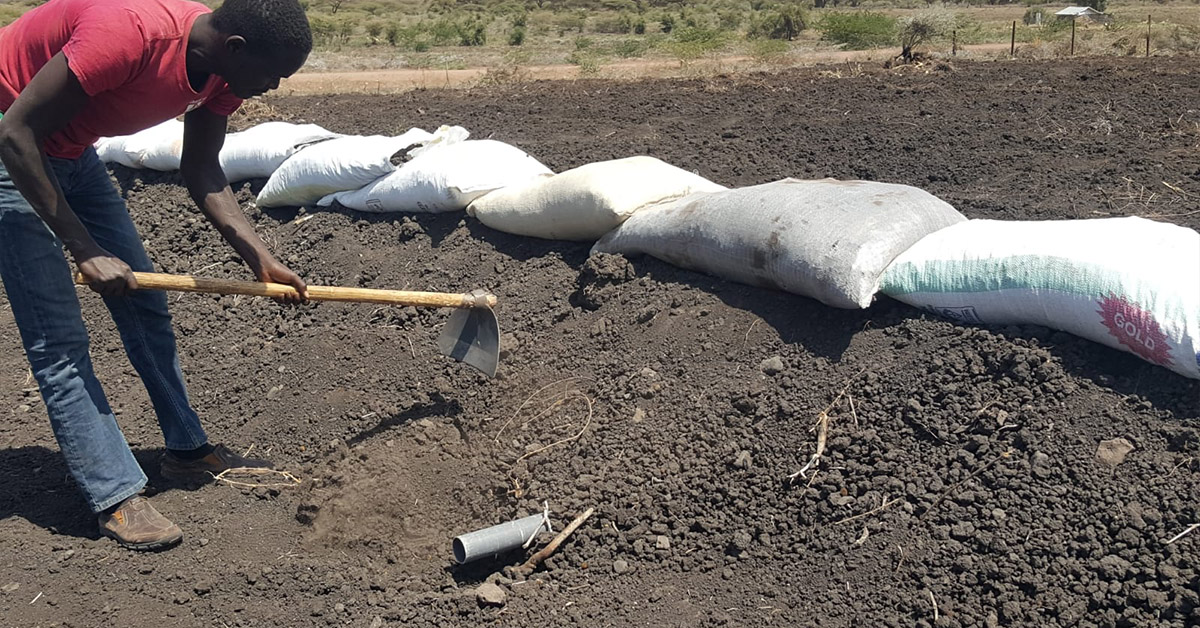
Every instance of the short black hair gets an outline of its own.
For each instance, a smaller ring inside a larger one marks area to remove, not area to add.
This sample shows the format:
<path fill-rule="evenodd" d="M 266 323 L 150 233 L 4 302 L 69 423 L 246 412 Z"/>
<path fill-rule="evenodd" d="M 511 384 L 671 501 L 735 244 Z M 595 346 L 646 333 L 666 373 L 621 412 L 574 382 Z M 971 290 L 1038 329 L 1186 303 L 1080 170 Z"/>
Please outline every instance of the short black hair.
<path fill-rule="evenodd" d="M 248 51 L 260 54 L 283 55 L 291 53 L 308 54 L 312 49 L 312 36 L 306 13 L 297 0 L 227 0 L 212 13 L 213 26 L 223 34 L 240 36 L 245 39 Z"/>

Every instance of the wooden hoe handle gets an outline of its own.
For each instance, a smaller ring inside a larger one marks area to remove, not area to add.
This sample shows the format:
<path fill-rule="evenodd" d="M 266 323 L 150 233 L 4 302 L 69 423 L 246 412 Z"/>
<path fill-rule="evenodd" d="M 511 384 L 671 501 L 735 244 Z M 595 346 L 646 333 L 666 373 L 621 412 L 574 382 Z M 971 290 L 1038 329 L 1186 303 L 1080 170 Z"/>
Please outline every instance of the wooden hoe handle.
<path fill-rule="evenodd" d="M 497 301 L 496 296 L 479 291 L 463 294 L 406 291 L 320 286 L 309 285 L 307 289 L 308 299 L 316 301 L 333 301 L 373 303 L 404 306 L 465 308 L 494 307 Z M 140 289 L 259 296 L 274 298 L 298 294 L 294 288 L 285 284 L 202 278 L 184 275 L 134 272 Z M 75 279 L 76 284 L 87 285 L 82 275 L 77 275 Z"/>

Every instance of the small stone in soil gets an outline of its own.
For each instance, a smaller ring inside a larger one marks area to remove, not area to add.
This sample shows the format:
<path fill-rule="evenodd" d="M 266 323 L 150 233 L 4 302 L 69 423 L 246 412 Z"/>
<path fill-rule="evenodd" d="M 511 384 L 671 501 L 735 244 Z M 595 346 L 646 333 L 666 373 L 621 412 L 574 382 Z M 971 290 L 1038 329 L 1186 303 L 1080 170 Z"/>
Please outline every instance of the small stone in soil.
<path fill-rule="evenodd" d="M 1123 462 L 1128 454 L 1134 449 L 1134 445 L 1124 438 L 1113 438 L 1115 439 L 1105 440 L 1100 442 L 1096 452 L 1096 458 L 1098 462 L 1110 468 L 1114 468 Z"/>
<path fill-rule="evenodd" d="M 476 600 L 482 606 L 489 606 L 498 607 L 503 606 L 506 602 L 506 592 L 501 587 L 494 583 L 486 582 L 480 585 L 476 591 Z"/>
<path fill-rule="evenodd" d="M 1040 479 L 1045 479 L 1051 475 L 1050 462 L 1050 457 L 1046 454 L 1042 452 L 1035 452 L 1031 458 L 1031 471 L 1034 476 Z"/>
<path fill-rule="evenodd" d="M 780 356 L 774 356 L 764 360 L 760 364 L 760 368 L 766 375 L 775 375 L 782 372 L 785 368 L 784 364 Z"/>

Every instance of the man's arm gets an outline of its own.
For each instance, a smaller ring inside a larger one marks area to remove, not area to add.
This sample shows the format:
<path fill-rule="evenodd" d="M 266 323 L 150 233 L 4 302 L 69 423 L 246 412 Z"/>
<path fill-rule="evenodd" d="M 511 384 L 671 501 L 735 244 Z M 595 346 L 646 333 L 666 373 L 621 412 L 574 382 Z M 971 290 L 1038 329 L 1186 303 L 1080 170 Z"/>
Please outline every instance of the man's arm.
<path fill-rule="evenodd" d="M 200 107 L 186 114 L 181 165 L 181 172 L 193 200 L 226 240 L 250 267 L 260 281 L 292 285 L 300 294 L 300 298 L 284 298 L 285 302 L 296 303 L 307 299 L 306 284 L 298 275 L 276 260 L 246 218 L 233 195 L 219 162 L 219 155 L 227 129 L 227 118 Z"/>
<path fill-rule="evenodd" d="M 18 190 L 34 210 L 68 248 L 81 272 L 93 290 L 105 296 L 119 296 L 137 288 L 137 283 L 129 266 L 99 246 L 85 228 L 67 202 L 43 151 L 44 142 L 49 135 L 67 125 L 87 104 L 88 96 L 69 67 L 66 58 L 60 51 L 34 77 L 0 120 L 0 158 Z"/>

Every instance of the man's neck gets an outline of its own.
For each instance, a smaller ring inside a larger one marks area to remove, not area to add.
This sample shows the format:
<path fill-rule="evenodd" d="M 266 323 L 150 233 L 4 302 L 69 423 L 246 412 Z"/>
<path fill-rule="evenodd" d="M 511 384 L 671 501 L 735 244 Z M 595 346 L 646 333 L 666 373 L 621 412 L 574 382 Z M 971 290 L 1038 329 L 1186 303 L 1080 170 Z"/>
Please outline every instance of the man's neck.
<path fill-rule="evenodd" d="M 186 69 L 189 82 L 194 90 L 198 92 L 202 90 L 215 70 L 213 62 L 213 53 L 220 44 L 219 34 L 213 27 L 211 23 L 211 14 L 205 14 L 198 17 L 194 22 L 188 36 L 186 51 Z"/>

